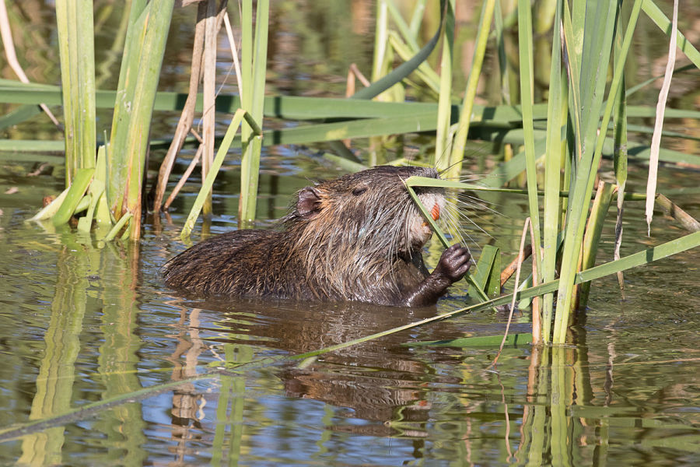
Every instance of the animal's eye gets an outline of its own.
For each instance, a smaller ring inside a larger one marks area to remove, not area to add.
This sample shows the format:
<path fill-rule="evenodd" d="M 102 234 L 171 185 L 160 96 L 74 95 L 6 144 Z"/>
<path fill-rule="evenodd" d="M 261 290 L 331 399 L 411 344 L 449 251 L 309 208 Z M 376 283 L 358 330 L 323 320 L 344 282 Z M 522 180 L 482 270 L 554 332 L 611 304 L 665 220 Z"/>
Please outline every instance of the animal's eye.
<path fill-rule="evenodd" d="M 352 193 L 354 196 L 358 196 L 367 191 L 368 188 L 365 186 L 361 187 L 360 187 L 353 189 Z"/>

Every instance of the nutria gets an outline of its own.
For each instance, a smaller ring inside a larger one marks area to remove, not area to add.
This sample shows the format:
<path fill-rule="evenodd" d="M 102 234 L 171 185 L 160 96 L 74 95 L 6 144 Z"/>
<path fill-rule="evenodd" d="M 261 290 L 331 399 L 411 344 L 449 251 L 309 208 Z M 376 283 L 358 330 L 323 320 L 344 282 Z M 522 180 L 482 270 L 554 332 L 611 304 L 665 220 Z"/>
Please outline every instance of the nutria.
<path fill-rule="evenodd" d="M 396 306 L 426 306 L 435 304 L 451 284 L 461 279 L 469 268 L 471 260 L 468 250 L 457 244 L 444 251 L 435 270 L 430 275 L 423 262 L 421 250 L 432 234 L 402 181 L 411 175 L 438 178 L 437 171 L 429 168 L 381 166 L 307 187 L 298 192 L 296 202 L 288 215 L 281 220 L 282 230 L 237 230 L 211 238 L 192 247 L 169 261 L 163 268 L 166 285 L 200 295 L 251 296 L 321 301 L 357 301 Z M 416 191 L 423 203 L 437 218 L 445 203 L 444 189 L 419 187 Z"/>

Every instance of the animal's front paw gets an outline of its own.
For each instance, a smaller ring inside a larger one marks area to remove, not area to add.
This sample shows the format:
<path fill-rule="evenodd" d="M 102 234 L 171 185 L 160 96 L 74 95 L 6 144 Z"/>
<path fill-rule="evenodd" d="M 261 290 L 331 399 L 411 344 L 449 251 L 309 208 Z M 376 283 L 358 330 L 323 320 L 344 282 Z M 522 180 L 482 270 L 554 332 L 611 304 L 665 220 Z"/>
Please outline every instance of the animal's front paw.
<path fill-rule="evenodd" d="M 471 256 L 468 249 L 459 244 L 455 244 L 446 249 L 443 253 L 438 264 L 433 273 L 444 277 L 453 283 L 462 279 L 467 272 L 471 264 Z"/>

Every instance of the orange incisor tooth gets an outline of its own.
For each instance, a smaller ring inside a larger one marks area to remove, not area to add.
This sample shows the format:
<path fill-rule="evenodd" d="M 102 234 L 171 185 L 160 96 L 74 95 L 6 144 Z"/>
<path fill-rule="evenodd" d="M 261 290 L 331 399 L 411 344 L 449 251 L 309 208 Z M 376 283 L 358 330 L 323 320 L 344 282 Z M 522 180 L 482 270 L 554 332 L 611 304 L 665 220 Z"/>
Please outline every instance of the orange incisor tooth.
<path fill-rule="evenodd" d="M 433 220 L 437 221 L 440 217 L 440 206 L 436 203 L 431 210 L 431 215 Z"/>

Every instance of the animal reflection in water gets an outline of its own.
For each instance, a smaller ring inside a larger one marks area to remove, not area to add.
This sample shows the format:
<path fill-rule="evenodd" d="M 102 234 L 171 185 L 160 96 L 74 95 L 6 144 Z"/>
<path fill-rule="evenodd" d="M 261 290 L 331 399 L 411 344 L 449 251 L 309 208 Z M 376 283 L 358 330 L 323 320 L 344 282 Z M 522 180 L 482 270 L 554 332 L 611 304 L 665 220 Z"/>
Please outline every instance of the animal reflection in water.
<path fill-rule="evenodd" d="M 411 421 L 427 421 L 430 403 L 426 400 L 422 380 L 428 369 L 425 364 L 417 360 L 409 348 L 401 345 L 412 338 L 408 331 L 322 355 L 317 361 L 302 369 L 296 367 L 298 360 L 276 374 L 282 378 L 285 392 L 290 397 L 315 399 L 348 410 L 347 415 L 355 418 L 383 423 L 378 424 L 343 426 L 342 430 L 350 430 L 376 436 L 389 436 L 396 433 L 387 422 L 398 420 Z M 435 315 L 436 308 L 418 308 L 410 309 L 349 302 L 337 303 L 304 303 L 286 300 L 275 301 L 255 299 L 230 300 L 210 299 L 199 304 L 207 320 L 215 321 L 202 327 L 216 328 L 221 340 L 243 346 L 248 345 L 283 350 L 291 355 L 298 354 L 346 342 L 384 330 L 421 320 Z M 421 339 L 441 339 L 461 336 L 461 329 L 451 323 L 438 323 L 422 331 Z M 182 409 L 183 418 L 196 415 L 195 402 L 184 403 L 180 400 L 178 404 Z M 183 319 L 187 319 L 188 310 L 183 310 Z"/>

